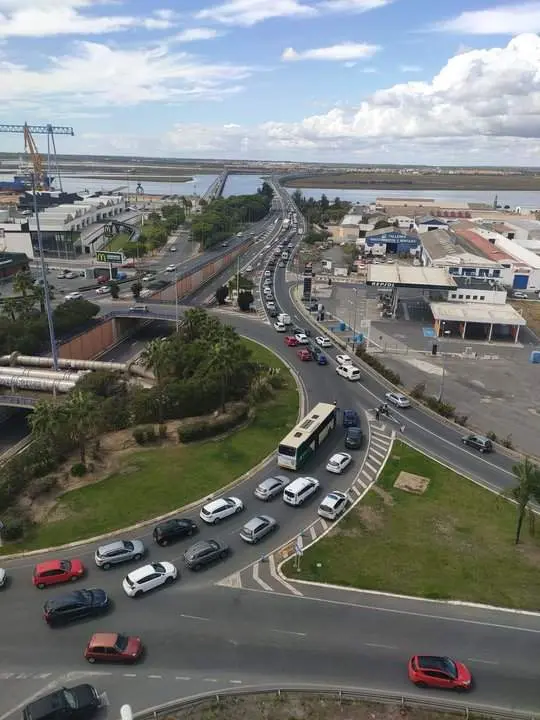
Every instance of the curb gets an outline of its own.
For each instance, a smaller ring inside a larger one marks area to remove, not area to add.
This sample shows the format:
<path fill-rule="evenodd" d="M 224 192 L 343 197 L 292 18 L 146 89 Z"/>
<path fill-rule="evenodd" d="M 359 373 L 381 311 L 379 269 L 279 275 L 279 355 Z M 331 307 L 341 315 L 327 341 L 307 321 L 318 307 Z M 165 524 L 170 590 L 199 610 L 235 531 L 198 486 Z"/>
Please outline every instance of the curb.
<path fill-rule="evenodd" d="M 395 385 L 379 374 L 359 357 L 355 356 L 354 361 L 360 365 L 365 372 L 378 382 L 389 388 L 407 396 L 411 402 L 412 406 L 422 411 L 427 415 L 437 420 L 448 427 L 458 431 L 462 434 L 467 431 L 467 427 L 459 424 L 435 412 L 425 404 L 420 403 L 401 387 Z M 298 302 L 298 293 L 295 292 L 293 287 L 291 294 L 294 304 L 299 311 L 313 324 L 325 332 L 326 335 L 331 337 L 338 346 L 346 350 L 349 348 L 346 343 L 327 328 L 321 325 L 311 314 L 307 312 L 304 306 Z M 533 455 L 529 453 L 522 453 L 516 450 L 512 450 L 494 441 L 493 444 L 496 448 L 498 453 L 506 456 L 511 459 L 520 461 L 527 457 L 536 460 L 540 460 L 538 456 Z"/>
<path fill-rule="evenodd" d="M 273 451 L 242 475 L 213 493 L 193 502 L 159 516 L 147 519 L 130 526 L 122 528 L 103 534 L 57 546 L 53 546 L 36 550 L 0 555 L 0 560 L 10 560 L 35 556 L 46 554 L 53 551 L 70 549 L 95 543 L 125 533 L 129 533 L 143 528 L 151 524 L 160 522 L 178 514 L 186 512 L 223 493 L 243 483 L 266 466 L 277 453 Z M 276 355 L 287 367 L 296 383 L 299 396 L 299 409 L 297 420 L 304 416 L 307 403 L 307 392 L 301 378 L 293 367 L 279 355 L 258 341 L 246 338 Z"/>

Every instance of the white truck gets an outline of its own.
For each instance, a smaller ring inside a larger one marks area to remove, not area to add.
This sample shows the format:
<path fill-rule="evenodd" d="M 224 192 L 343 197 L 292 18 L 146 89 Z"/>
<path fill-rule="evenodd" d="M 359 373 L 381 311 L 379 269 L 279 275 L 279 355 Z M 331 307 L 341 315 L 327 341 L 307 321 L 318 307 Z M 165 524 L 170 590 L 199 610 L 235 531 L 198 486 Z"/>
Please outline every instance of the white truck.
<path fill-rule="evenodd" d="M 282 323 L 282 324 L 287 326 L 292 324 L 291 319 L 289 315 L 284 313 L 280 313 L 277 317 L 278 322 Z"/>

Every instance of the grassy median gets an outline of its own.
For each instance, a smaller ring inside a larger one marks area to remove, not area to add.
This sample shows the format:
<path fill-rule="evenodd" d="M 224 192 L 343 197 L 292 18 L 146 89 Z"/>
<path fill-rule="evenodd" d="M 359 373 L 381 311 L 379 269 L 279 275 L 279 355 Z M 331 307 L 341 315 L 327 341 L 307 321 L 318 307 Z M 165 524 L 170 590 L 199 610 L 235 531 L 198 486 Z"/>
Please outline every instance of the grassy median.
<path fill-rule="evenodd" d="M 4 553 L 54 546 L 109 532 L 174 510 L 216 491 L 246 472 L 276 448 L 286 431 L 296 423 L 299 405 L 299 400 L 295 381 L 283 363 L 272 352 L 249 340 L 244 340 L 252 351 L 252 359 L 281 369 L 286 383 L 271 400 L 260 405 L 252 422 L 246 427 L 219 440 L 185 446 L 171 445 L 128 453 L 117 472 L 102 481 L 67 492 L 59 501 L 54 511 L 59 520 L 39 525 L 24 542 L 2 548 Z"/>
<path fill-rule="evenodd" d="M 299 573 L 289 563 L 283 568 L 291 578 L 439 599 L 452 599 L 540 611 L 540 530 L 535 538 L 529 525 L 523 529 L 521 545 L 514 545 L 516 509 L 509 501 L 486 490 L 403 443 L 397 441 L 377 484 L 338 525 L 332 532 L 304 553 Z M 416 494 L 393 487 L 402 470 L 429 479 L 429 485 L 423 494 Z"/>

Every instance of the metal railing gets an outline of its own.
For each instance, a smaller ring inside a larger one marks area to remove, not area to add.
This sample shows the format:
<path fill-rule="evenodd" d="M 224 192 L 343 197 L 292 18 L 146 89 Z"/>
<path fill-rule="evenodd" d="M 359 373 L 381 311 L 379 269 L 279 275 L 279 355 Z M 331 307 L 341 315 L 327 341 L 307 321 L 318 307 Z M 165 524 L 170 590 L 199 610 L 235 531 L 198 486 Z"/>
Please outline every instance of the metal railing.
<path fill-rule="evenodd" d="M 15 395 L 0 394 L 0 406 L 21 407 L 33 408 L 37 403 L 40 399 L 32 397 Z"/>
<path fill-rule="evenodd" d="M 317 698 L 323 697 L 335 700 L 338 705 L 354 702 L 367 702 L 393 706 L 402 709 L 425 709 L 437 712 L 451 713 L 466 719 L 474 717 L 489 720 L 540 720 L 540 714 L 530 711 L 525 711 L 509 708 L 502 708 L 448 699 L 406 695 L 376 690 L 348 688 L 321 687 L 304 685 L 279 688 L 273 687 L 251 687 L 228 689 L 211 693 L 207 693 L 178 700 L 134 714 L 134 720 L 162 720 L 166 718 L 173 718 L 175 713 L 209 703 L 215 705 L 226 699 L 261 695 L 274 695 L 280 698 L 295 694 L 308 695 Z"/>

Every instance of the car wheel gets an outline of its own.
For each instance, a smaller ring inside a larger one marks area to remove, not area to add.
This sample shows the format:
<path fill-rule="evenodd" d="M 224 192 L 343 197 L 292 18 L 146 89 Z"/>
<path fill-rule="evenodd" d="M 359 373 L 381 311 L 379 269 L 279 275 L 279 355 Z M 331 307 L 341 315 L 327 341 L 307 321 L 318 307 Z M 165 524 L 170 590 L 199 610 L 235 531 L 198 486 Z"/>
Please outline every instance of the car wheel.
<path fill-rule="evenodd" d="M 166 539 L 162 539 L 159 544 L 160 544 L 161 547 L 166 547 L 168 544 L 168 540 Z"/>
<path fill-rule="evenodd" d="M 141 590 L 137 590 L 134 594 L 133 596 L 134 598 L 138 598 L 142 595 L 142 591 Z"/>
<path fill-rule="evenodd" d="M 227 551 L 221 551 L 219 555 L 220 559 L 225 559 L 227 557 L 228 553 Z"/>
<path fill-rule="evenodd" d="M 74 582 L 78 580 L 79 579 L 78 576 L 73 576 L 70 578 L 71 582 Z"/>
<path fill-rule="evenodd" d="M 134 554 L 133 560 L 135 561 L 139 561 L 141 558 L 142 557 L 141 554 L 136 554 L 135 556 Z"/>
<path fill-rule="evenodd" d="M 243 510 L 243 506 L 238 506 L 240 507 L 236 508 L 235 513 L 236 514 L 242 511 Z"/>
<path fill-rule="evenodd" d="M 40 584 L 37 584 L 37 588 L 40 589 L 44 589 L 45 587 L 46 586 L 42 583 L 38 583 Z"/>
<path fill-rule="evenodd" d="M 95 663 L 95 658 L 91 657 L 89 657 L 88 656 L 87 661 L 92 664 Z"/>
<path fill-rule="evenodd" d="M 101 566 L 103 570 L 109 570 L 111 568 L 111 564 L 109 563 L 105 563 L 105 564 Z"/>
<path fill-rule="evenodd" d="M 459 686 L 455 688 L 455 689 L 457 693 L 463 693 L 468 691 L 470 689 L 465 687 Z"/>
<path fill-rule="evenodd" d="M 212 524 L 215 525 L 219 523 L 221 518 L 217 517 L 213 520 Z"/>
<path fill-rule="evenodd" d="M 484 448 L 480 448 L 480 453 L 482 453 L 482 455 L 485 451 L 485 449 Z"/>
<path fill-rule="evenodd" d="M 172 584 L 174 582 L 174 578 L 172 577 L 167 577 L 165 581 L 165 584 L 168 585 Z"/>
<path fill-rule="evenodd" d="M 199 564 L 197 564 L 192 567 L 192 568 L 194 571 L 198 571 L 200 570 L 202 566 Z"/>
<path fill-rule="evenodd" d="M 418 681 L 414 683 L 416 687 L 421 688 L 425 688 L 427 687 L 426 683 L 425 683 L 421 681 Z"/>
<path fill-rule="evenodd" d="M 193 529 L 189 529 L 186 534 L 187 534 L 187 537 L 191 537 L 193 534 Z"/>

